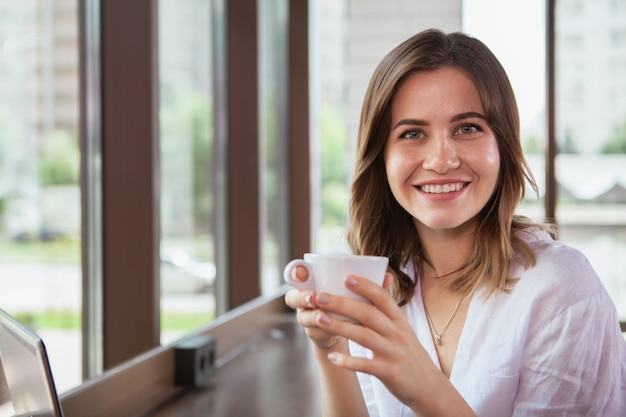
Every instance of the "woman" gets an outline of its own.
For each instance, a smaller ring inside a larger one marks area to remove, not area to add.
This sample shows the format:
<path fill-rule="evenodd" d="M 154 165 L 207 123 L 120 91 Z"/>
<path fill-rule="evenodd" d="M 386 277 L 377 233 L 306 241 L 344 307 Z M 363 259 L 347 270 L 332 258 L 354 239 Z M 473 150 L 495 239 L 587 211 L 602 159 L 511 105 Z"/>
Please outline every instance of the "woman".
<path fill-rule="evenodd" d="M 346 277 L 347 287 L 370 300 L 372 305 L 339 297 L 292 289 L 286 295 L 286 303 L 297 310 L 298 321 L 306 330 L 319 363 L 324 416 L 588 416 L 626 416 L 626 344 L 619 328 L 615 307 L 584 255 L 552 239 L 550 228 L 513 214 L 524 195 L 526 181 L 536 190 L 536 185 L 524 159 L 519 138 L 519 119 L 513 91 L 503 68 L 484 43 L 462 34 L 427 30 L 403 42 L 383 59 L 372 76 L 364 101 L 359 130 L 356 168 L 352 189 L 348 243 L 355 254 L 389 256 L 389 269 L 382 289 L 357 276 Z M 354 319 L 360 326 L 327 314 L 334 311 Z M 305 269 L 296 270 L 297 279 L 307 280 Z"/>

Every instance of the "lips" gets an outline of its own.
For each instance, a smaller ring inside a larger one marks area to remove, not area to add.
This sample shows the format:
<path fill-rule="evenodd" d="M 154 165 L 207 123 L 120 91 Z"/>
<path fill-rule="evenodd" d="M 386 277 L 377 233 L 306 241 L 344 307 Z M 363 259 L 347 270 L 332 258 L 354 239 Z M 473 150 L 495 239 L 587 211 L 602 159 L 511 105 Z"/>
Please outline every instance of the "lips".
<path fill-rule="evenodd" d="M 460 191 L 464 187 L 465 183 L 448 183 L 444 184 L 427 184 L 419 186 L 420 190 L 426 193 L 431 194 L 443 194 Z"/>

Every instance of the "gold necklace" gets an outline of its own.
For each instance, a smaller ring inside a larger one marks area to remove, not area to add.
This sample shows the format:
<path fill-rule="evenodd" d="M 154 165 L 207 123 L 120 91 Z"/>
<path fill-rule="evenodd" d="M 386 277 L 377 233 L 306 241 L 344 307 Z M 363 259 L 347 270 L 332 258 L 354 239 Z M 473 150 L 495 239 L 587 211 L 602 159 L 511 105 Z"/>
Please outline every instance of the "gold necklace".
<path fill-rule="evenodd" d="M 450 317 L 440 332 L 437 332 L 432 322 L 431 318 L 424 304 L 424 309 L 426 314 L 429 325 L 434 335 L 434 340 L 436 345 L 441 345 L 441 339 L 444 333 L 453 319 L 463 299 L 463 296 L 461 296 L 454 309 Z"/>

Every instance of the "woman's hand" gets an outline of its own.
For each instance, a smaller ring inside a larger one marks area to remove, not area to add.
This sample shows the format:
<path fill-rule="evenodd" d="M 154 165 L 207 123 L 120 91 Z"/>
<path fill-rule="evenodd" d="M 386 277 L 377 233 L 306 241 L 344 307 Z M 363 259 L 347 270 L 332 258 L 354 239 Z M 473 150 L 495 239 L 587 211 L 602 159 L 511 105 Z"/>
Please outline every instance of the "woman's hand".
<path fill-rule="evenodd" d="M 307 335 L 313 343 L 315 356 L 319 363 L 320 377 L 320 389 L 323 407 L 323 415 L 328 416 L 366 416 L 368 413 L 357 377 L 354 372 L 335 366 L 327 359 L 329 352 L 342 352 L 349 355 L 349 348 L 347 339 L 340 335 L 330 333 L 319 326 L 320 321 L 325 321 L 328 315 L 320 309 L 320 297 L 322 302 L 327 300 L 328 294 L 322 293 L 317 295 L 315 292 L 296 289 L 290 289 L 285 296 L 286 304 L 297 310 L 297 320 L 305 329 Z M 294 280 L 304 281 L 308 279 L 306 267 L 297 267 L 291 272 Z"/>
<path fill-rule="evenodd" d="M 372 304 L 326 293 L 317 294 L 300 290 L 290 290 L 286 296 L 287 304 L 298 310 L 298 320 L 321 353 L 333 364 L 345 370 L 363 372 L 377 377 L 395 397 L 408 406 L 418 415 L 431 416 L 475 416 L 472 410 L 432 360 L 417 338 L 404 313 L 387 290 L 393 282 L 393 276 L 388 272 L 381 287 L 364 278 L 351 275 L 346 278 L 346 286 L 352 291 L 368 299 Z M 350 356 L 346 340 L 351 340 L 372 351 L 372 359 Z M 343 320 L 329 314 L 330 311 L 351 318 L 354 322 Z M 296 272 L 299 279 L 306 279 L 306 270 Z M 433 396 L 434 391 L 439 395 Z"/>
<path fill-rule="evenodd" d="M 413 409 L 424 409 L 424 404 L 435 381 L 445 377 L 436 367 L 412 330 L 404 313 L 392 298 L 387 289 L 393 281 L 392 275 L 388 273 L 382 287 L 358 276 L 349 276 L 346 280 L 346 287 L 371 301 L 372 305 L 342 297 L 320 294 L 316 297 L 316 304 L 319 308 L 314 320 L 321 332 L 351 340 L 372 351 L 373 355 L 372 359 L 353 357 L 342 352 L 334 351 L 328 354 L 328 359 L 336 365 L 349 370 L 367 373 L 375 376 L 401 401 Z M 360 325 L 338 319 L 325 312 L 338 313 L 350 317 Z"/>
<path fill-rule="evenodd" d="M 341 343 L 346 343 L 345 339 L 339 336 L 333 335 L 319 328 L 317 321 L 320 314 L 317 303 L 317 294 L 313 292 L 296 289 L 290 289 L 285 296 L 285 301 L 287 305 L 297 311 L 297 320 L 300 325 L 305 328 L 306 334 L 316 346 L 321 349 L 336 349 Z M 306 268 L 299 266 L 293 270 L 293 276 L 296 280 L 305 281 L 308 279 Z"/>

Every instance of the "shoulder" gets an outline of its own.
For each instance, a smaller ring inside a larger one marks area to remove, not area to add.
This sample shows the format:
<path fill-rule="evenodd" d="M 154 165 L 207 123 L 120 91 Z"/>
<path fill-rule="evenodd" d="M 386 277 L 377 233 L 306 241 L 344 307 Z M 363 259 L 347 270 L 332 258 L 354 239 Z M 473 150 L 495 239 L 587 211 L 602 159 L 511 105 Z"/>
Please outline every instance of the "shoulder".
<path fill-rule="evenodd" d="M 519 279 L 508 296 L 514 311 L 509 310 L 507 316 L 517 317 L 522 359 L 516 404 L 517 412 L 524 415 L 537 413 L 537 406 L 548 409 L 550 404 L 574 404 L 589 408 L 589 415 L 615 415 L 615 410 L 619 409 L 620 386 L 625 382 L 626 346 L 619 327 L 615 305 L 587 259 L 580 251 L 540 233 L 532 233 L 523 237 L 536 254 L 537 262 L 535 266 L 519 273 Z"/>
<path fill-rule="evenodd" d="M 551 237 L 546 232 L 533 229 L 526 231 L 518 232 L 531 248 L 536 255 L 536 265 L 524 271 L 519 266 L 516 271 L 520 276 L 520 281 L 540 281 L 548 285 L 568 284 L 566 286 L 583 285 L 597 286 L 600 282 L 597 275 L 587 258 L 581 251 Z M 533 282 L 539 285 L 540 282 Z"/>
<path fill-rule="evenodd" d="M 597 274 L 588 260 L 582 252 L 560 241 L 552 239 L 546 232 L 535 229 L 520 232 L 520 237 L 525 240 L 535 253 L 536 265 L 524 271 L 520 266 L 513 272 L 513 276 L 519 278 L 512 292 L 517 292 L 525 295 L 525 297 L 550 298 L 550 304 L 567 307 L 592 298 L 608 299 L 608 294 Z"/>

